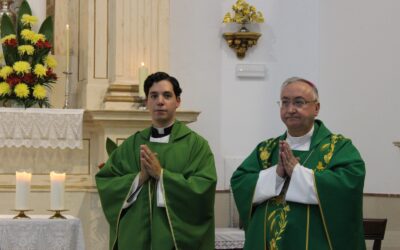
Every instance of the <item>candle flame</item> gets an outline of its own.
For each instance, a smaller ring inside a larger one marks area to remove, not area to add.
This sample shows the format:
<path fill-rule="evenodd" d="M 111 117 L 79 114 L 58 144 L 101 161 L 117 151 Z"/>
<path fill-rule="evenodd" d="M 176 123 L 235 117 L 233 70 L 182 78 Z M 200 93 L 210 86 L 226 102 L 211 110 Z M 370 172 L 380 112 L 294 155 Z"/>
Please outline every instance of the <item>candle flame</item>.
<path fill-rule="evenodd" d="M 66 24 L 66 29 L 69 30 L 69 24 Z"/>
<path fill-rule="evenodd" d="M 144 66 L 144 62 L 141 62 L 141 66 Z"/>

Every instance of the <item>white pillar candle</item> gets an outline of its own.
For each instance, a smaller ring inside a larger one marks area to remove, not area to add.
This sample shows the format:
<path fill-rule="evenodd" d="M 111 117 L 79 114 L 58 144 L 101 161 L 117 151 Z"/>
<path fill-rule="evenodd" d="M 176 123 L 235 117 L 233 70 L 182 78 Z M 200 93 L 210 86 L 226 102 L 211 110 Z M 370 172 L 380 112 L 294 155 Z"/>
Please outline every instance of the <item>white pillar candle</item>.
<path fill-rule="evenodd" d="M 25 210 L 29 209 L 28 200 L 30 191 L 31 181 L 31 175 L 33 174 L 24 171 L 22 172 L 18 172 L 17 170 L 16 175 L 16 190 L 15 209 L 18 210 Z"/>
<path fill-rule="evenodd" d="M 140 67 L 139 68 L 139 97 L 144 98 L 145 98 L 144 86 L 144 82 L 146 79 L 148 75 L 148 68 L 146 67 L 145 66 L 143 62 L 142 62 Z"/>
<path fill-rule="evenodd" d="M 50 209 L 53 210 L 63 210 L 64 208 L 64 196 L 65 182 L 66 174 L 64 173 L 57 173 L 53 171 L 51 173 L 50 171 L 51 191 L 51 200 Z"/>

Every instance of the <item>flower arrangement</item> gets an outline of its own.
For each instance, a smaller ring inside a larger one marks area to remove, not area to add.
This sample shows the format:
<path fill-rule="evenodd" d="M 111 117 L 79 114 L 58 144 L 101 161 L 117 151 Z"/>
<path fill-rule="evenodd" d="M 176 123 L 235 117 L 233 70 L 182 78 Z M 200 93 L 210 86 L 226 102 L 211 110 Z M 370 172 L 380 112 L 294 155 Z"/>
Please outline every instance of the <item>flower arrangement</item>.
<path fill-rule="evenodd" d="M 264 19 L 263 14 L 259 11 L 253 6 L 249 4 L 244 0 L 237 0 L 237 1 L 232 7 L 233 12 L 234 10 L 234 14 L 232 16 L 229 12 L 225 14 L 223 21 L 223 23 L 236 23 L 244 25 L 244 24 L 251 23 L 263 23 Z"/>
<path fill-rule="evenodd" d="M 53 83 L 57 80 L 57 76 L 53 71 L 57 64 L 55 58 L 49 54 L 52 48 L 53 34 L 53 22 L 51 17 L 47 17 L 43 22 L 38 33 L 33 31 L 32 27 L 37 21 L 37 17 L 33 16 L 29 4 L 24 0 L 21 4 L 17 17 L 17 23 L 15 28 L 9 16 L 3 15 L 1 19 L 1 41 L 5 63 L 0 69 L 0 101 L 2 101 L 4 106 L 11 100 L 16 101 L 18 105 L 24 106 L 26 108 L 36 105 L 40 107 L 50 107 L 47 93 Z"/>

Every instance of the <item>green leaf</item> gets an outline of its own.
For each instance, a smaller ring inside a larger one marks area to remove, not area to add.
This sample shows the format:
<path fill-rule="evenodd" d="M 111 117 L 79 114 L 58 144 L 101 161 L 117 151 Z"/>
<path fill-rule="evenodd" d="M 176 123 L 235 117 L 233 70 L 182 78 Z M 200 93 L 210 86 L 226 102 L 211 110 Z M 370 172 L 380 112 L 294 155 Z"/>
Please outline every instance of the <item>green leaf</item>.
<path fill-rule="evenodd" d="M 107 136 L 106 143 L 106 150 L 109 157 L 111 154 L 118 146 L 116 143 L 109 138 Z"/>
<path fill-rule="evenodd" d="M 1 36 L 2 38 L 8 35 L 13 34 L 15 35 L 15 29 L 11 19 L 8 15 L 3 15 L 1 21 Z"/>
<path fill-rule="evenodd" d="M 2 38 L 8 35 L 13 34 L 15 35 L 15 29 L 10 17 L 6 15 L 3 15 L 1 19 L 1 36 Z M 3 50 L 3 53 L 6 64 L 12 66 L 17 59 L 18 53 L 17 48 L 13 48 L 8 46 L 2 46 Z"/>
<path fill-rule="evenodd" d="M 53 21 L 51 16 L 48 16 L 43 22 L 39 30 L 39 33 L 43 34 L 50 43 L 53 44 Z"/>
<path fill-rule="evenodd" d="M 32 15 L 32 13 L 29 3 L 25 0 L 21 3 L 18 13 L 18 20 L 20 21 L 23 15 L 25 14 Z"/>

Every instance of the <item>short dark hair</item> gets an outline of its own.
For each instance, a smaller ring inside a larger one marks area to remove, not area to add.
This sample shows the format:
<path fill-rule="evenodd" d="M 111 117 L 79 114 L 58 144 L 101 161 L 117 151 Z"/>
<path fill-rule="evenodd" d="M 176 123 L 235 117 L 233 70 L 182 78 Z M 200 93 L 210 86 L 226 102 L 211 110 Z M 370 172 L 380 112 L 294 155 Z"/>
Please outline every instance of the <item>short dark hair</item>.
<path fill-rule="evenodd" d="M 157 72 L 152 74 L 147 77 L 144 83 L 144 89 L 146 97 L 148 97 L 149 91 L 150 89 L 154 84 L 163 80 L 167 80 L 168 81 L 172 84 L 174 93 L 176 97 L 180 97 L 182 90 L 180 87 L 178 80 L 172 76 L 171 76 L 164 72 Z"/>

